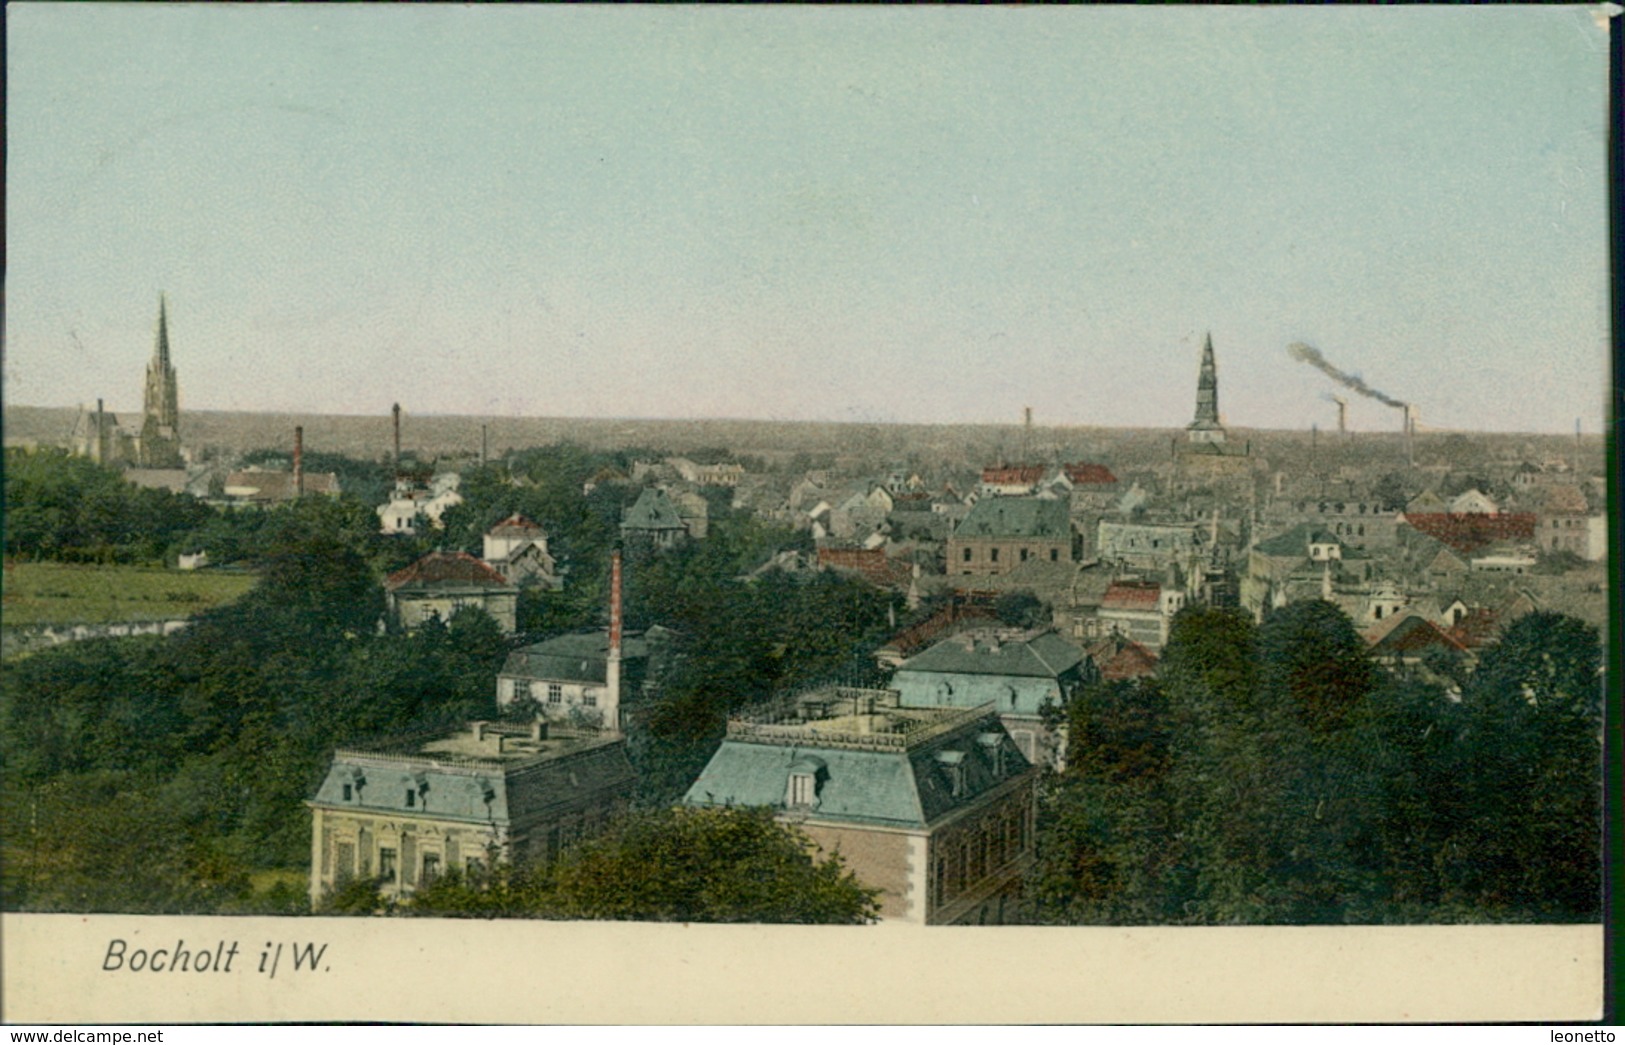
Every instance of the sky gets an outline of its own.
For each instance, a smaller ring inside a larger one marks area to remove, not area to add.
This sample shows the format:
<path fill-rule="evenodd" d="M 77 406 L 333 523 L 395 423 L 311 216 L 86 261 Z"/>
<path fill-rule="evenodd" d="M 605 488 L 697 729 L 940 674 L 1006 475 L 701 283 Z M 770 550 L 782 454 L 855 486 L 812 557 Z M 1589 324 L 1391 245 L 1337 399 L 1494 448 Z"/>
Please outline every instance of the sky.
<path fill-rule="evenodd" d="M 413 413 L 1015 424 L 1029 406 L 1038 425 L 1179 426 L 1191 420 L 1202 338 L 1212 332 L 1225 423 L 1265 429 L 1336 425 L 1333 381 L 1287 353 L 1299 341 L 1390 397 L 1416 403 L 1421 428 L 1599 432 L 1607 400 L 1606 32 L 1592 8 L 790 8 L 29 4 L 7 9 L 7 244 L 4 391 L 10 403 L 136 409 L 162 292 L 183 408 L 385 415 L 394 401 Z M 1396 410 L 1351 395 L 1351 428 L 1398 431 Z"/>

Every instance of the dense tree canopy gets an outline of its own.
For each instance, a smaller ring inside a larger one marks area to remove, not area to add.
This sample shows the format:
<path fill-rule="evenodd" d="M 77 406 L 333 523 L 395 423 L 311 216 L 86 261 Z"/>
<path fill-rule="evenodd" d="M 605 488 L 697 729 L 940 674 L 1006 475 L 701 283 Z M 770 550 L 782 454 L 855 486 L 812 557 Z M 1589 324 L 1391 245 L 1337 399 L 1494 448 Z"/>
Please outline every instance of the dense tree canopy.
<path fill-rule="evenodd" d="M 1046 783 L 1038 863 L 1029 882 L 1028 903 L 1035 920 L 1102 923 L 1287 924 L 1485 920 L 1589 921 L 1600 913 L 1601 799 L 1600 647 L 1595 629 L 1559 614 L 1533 613 L 1514 622 L 1466 681 L 1458 700 L 1425 675 L 1378 673 L 1348 620 L 1330 603 L 1312 602 L 1284 607 L 1256 628 L 1242 616 L 1194 607 L 1176 618 L 1157 680 L 1087 686 L 1068 709 L 1071 738 L 1068 772 Z"/>
<path fill-rule="evenodd" d="M 445 874 L 399 905 L 384 902 L 374 881 L 352 883 L 335 891 L 324 907 L 331 913 L 393 913 L 419 916 L 653 921 L 860 924 L 876 918 L 878 893 L 861 885 L 845 867 L 839 854 L 821 855 L 797 828 L 777 822 L 769 810 L 665 808 L 621 815 L 605 833 L 569 849 L 552 866 L 499 866 L 485 872 Z"/>

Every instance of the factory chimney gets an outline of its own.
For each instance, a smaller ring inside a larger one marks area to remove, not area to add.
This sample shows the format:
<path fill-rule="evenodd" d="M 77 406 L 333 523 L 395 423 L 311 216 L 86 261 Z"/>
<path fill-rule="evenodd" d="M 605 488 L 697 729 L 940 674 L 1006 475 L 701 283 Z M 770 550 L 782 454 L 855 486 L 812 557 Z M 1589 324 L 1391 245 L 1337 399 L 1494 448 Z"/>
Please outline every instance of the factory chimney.
<path fill-rule="evenodd" d="M 604 712 L 606 728 L 618 732 L 620 719 L 619 704 L 621 684 L 622 648 L 622 551 L 618 547 L 612 552 L 611 567 L 610 617 L 606 666 L 606 698 Z"/>
<path fill-rule="evenodd" d="M 104 402 L 103 398 L 98 398 L 96 416 L 96 433 L 94 447 L 94 460 L 98 463 L 105 463 L 108 455 L 107 436 L 105 421 Z"/>
<path fill-rule="evenodd" d="M 304 493 L 303 462 L 303 426 L 296 426 L 294 434 L 293 467 L 293 481 L 295 497 L 302 497 Z"/>
<path fill-rule="evenodd" d="M 1410 467 L 1415 467 L 1414 441 L 1415 421 L 1414 415 L 1416 409 L 1410 404 L 1403 404 L 1403 432 L 1406 456 Z"/>
<path fill-rule="evenodd" d="M 393 463 L 395 470 L 399 472 L 401 457 L 401 406 L 396 402 L 392 407 L 393 421 Z"/>
<path fill-rule="evenodd" d="M 480 464 L 483 468 L 488 462 L 488 426 L 482 423 L 481 430 L 481 441 Z"/>
<path fill-rule="evenodd" d="M 1333 400 L 1336 404 L 1338 409 L 1338 430 L 1340 438 L 1347 438 L 1347 400 L 1341 397 L 1334 397 Z"/>

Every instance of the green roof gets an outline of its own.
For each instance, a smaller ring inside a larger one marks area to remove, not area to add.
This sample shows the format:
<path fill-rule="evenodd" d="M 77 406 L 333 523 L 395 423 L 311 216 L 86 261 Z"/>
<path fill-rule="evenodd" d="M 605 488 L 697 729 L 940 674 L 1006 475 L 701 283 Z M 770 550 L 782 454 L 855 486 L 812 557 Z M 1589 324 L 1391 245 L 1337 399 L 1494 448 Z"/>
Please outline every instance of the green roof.
<path fill-rule="evenodd" d="M 1032 769 L 992 713 L 923 743 L 867 750 L 805 743 L 794 745 L 756 742 L 745 738 L 727 738 L 684 798 L 689 806 L 749 806 L 785 810 L 791 770 L 805 771 L 811 757 L 824 763 L 817 773 L 817 803 L 806 812 L 810 819 L 887 826 L 924 828 L 946 815 L 976 803 L 984 794 Z M 953 776 L 960 776 L 956 794 Z"/>
<path fill-rule="evenodd" d="M 1052 630 L 1027 638 L 1006 638 L 996 641 L 987 633 L 969 632 L 948 638 L 898 665 L 898 671 L 1051 678 L 1057 678 L 1076 669 L 1083 659 L 1083 651 Z"/>
<path fill-rule="evenodd" d="M 644 530 L 679 530 L 686 528 L 677 509 L 671 500 L 663 491 L 652 487 L 645 489 L 631 508 L 627 510 L 622 523 L 623 529 Z"/>
<path fill-rule="evenodd" d="M 1070 539 L 1069 506 L 1065 500 L 1031 497 L 991 496 L 980 499 L 970 510 L 953 533 L 953 537 Z"/>

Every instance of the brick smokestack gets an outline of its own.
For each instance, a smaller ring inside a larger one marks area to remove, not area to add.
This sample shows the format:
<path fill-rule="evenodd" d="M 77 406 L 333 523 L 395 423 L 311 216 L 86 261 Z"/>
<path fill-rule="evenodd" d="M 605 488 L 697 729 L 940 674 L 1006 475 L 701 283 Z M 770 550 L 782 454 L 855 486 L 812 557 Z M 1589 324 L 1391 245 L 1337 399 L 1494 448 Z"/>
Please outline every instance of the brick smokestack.
<path fill-rule="evenodd" d="M 396 402 L 392 407 L 393 423 L 393 460 L 394 468 L 399 471 L 401 456 L 401 406 Z"/>
<path fill-rule="evenodd" d="M 612 552 L 611 569 L 610 615 L 606 669 L 606 683 L 607 697 L 604 712 L 606 725 L 611 729 L 618 729 L 622 657 L 623 618 L 622 607 L 622 552 L 617 548 Z"/>
<path fill-rule="evenodd" d="M 293 482 L 296 497 L 302 497 L 304 493 L 303 460 L 303 431 L 302 426 L 296 426 L 294 434 L 293 467 Z"/>
<path fill-rule="evenodd" d="M 98 398 L 97 402 L 94 459 L 97 463 L 105 463 L 108 456 L 107 438 L 105 421 L 104 402 L 102 398 Z"/>

